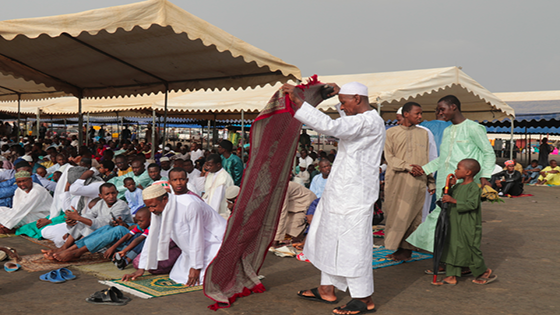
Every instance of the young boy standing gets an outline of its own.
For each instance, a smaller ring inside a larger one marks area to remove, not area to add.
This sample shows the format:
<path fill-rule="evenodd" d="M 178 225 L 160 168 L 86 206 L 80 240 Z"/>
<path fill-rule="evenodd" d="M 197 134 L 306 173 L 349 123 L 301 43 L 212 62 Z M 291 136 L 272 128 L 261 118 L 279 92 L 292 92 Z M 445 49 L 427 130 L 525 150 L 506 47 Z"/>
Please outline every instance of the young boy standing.
<path fill-rule="evenodd" d="M 128 177 L 124 179 L 124 186 L 128 189 L 125 193 L 125 197 L 129 207 L 133 217 L 140 208 L 144 207 L 144 203 L 142 197 L 142 189 L 138 188 L 133 178 Z"/>
<path fill-rule="evenodd" d="M 465 159 L 460 161 L 455 172 L 455 179 L 463 179 L 463 182 L 453 186 L 449 191 L 449 195 L 442 196 L 442 202 L 449 203 L 449 228 L 444 250 L 442 254 L 441 261 L 446 263 L 446 278 L 441 282 L 432 283 L 438 285 L 457 285 L 457 277 L 461 275 L 462 268 L 469 267 L 475 277 L 474 284 L 487 284 L 496 280 L 497 276 L 492 274 L 492 270 L 486 267 L 480 248 L 482 235 L 481 204 L 481 188 L 472 180 L 480 170 L 481 166 L 475 159 Z"/>

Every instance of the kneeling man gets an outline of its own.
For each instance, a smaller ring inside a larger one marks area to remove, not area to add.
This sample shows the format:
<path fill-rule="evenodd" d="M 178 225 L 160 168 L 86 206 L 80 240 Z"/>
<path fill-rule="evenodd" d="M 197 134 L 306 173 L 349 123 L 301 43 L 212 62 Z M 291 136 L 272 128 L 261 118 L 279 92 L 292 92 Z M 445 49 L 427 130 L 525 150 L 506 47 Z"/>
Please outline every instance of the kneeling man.
<path fill-rule="evenodd" d="M 152 213 L 150 231 L 141 254 L 138 270 L 132 274 L 124 275 L 123 280 L 134 280 L 143 275 L 145 269 L 156 269 L 159 261 L 168 260 L 170 240 L 174 241 L 181 250 L 181 254 L 170 273 L 170 279 L 178 283 L 190 286 L 202 285 L 206 268 L 218 252 L 222 242 L 227 223 L 222 217 L 199 197 L 189 194 L 177 195 L 169 195 L 161 185 L 152 185 L 143 191 L 144 204 L 149 208 Z"/>

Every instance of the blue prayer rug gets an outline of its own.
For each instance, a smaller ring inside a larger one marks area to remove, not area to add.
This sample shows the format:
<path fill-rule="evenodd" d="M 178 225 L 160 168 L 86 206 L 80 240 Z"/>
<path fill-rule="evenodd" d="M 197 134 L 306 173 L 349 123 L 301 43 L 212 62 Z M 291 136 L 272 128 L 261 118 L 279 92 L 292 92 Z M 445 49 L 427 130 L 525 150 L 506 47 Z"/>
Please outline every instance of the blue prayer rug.
<path fill-rule="evenodd" d="M 393 253 L 393 250 L 388 250 L 383 246 L 373 249 L 373 257 L 372 268 L 377 269 L 390 266 L 402 264 L 405 261 L 399 261 L 399 262 L 391 260 L 385 257 L 386 256 Z M 413 251 L 412 253 L 411 260 L 405 262 L 419 261 L 420 260 L 430 259 L 433 257 L 432 254 L 426 254 Z"/>

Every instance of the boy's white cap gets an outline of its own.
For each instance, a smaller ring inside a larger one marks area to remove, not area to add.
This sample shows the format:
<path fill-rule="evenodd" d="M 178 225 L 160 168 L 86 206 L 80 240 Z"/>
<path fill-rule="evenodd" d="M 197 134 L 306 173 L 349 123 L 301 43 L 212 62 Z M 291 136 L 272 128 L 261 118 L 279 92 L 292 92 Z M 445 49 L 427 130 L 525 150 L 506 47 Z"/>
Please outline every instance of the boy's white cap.
<path fill-rule="evenodd" d="M 339 94 L 350 95 L 355 95 L 368 96 L 368 89 L 365 85 L 358 82 L 349 82 L 351 83 L 344 84 L 340 89 Z"/>
<path fill-rule="evenodd" d="M 401 107 L 397 110 L 396 114 L 398 115 L 402 115 L 402 107 Z"/>

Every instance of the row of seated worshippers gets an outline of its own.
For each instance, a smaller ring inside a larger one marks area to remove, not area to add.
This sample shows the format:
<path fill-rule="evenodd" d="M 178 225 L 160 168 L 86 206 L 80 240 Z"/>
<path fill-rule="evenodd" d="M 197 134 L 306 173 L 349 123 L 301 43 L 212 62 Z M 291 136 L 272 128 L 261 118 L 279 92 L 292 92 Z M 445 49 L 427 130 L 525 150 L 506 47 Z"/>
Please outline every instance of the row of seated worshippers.
<path fill-rule="evenodd" d="M 537 160 L 534 160 L 524 169 L 521 164 L 516 162 L 514 159 L 504 162 L 504 168 L 500 171 L 501 167 L 497 166 L 498 171 L 493 174 L 491 180 L 492 187 L 498 191 L 499 195 L 505 195 L 518 196 L 523 193 L 523 184 L 536 185 L 560 185 L 560 168 L 555 160 L 551 160 L 549 163 L 550 165 L 545 168 L 541 165 L 539 165 Z"/>
<path fill-rule="evenodd" d="M 212 215 L 204 217 L 212 222 L 201 223 L 197 226 L 198 231 L 190 231 L 190 239 L 204 234 L 206 230 L 214 231 L 214 238 L 204 237 L 196 241 L 206 242 L 211 239 L 215 242 L 221 243 L 226 220 L 229 215 L 238 190 L 230 176 L 221 166 L 221 159 L 219 155 L 209 155 L 202 172 L 196 172 L 190 160 L 181 165 L 185 168 L 176 167 L 169 171 L 169 178 L 161 177 L 159 165 L 145 162 L 141 159 L 134 159 L 129 169 L 128 159 L 116 157 L 117 172 L 124 169 L 119 176 L 112 177 L 106 182 L 102 179 L 111 169 L 110 163 L 103 162 L 97 170 L 82 166 L 66 165 L 57 184 L 53 197 L 38 183 L 33 181 L 36 174 L 32 174 L 30 165 L 25 162 L 16 166 L 14 180 L 16 188 L 13 198 L 13 208 L 0 208 L 0 227 L 3 233 L 15 232 L 20 235 L 48 239 L 54 242 L 58 250 L 43 252 L 47 258 L 67 261 L 75 259 L 87 252 L 96 252 L 106 248 L 110 248 L 104 255 L 109 258 L 118 251 L 128 264 L 133 260 L 135 255 L 127 255 L 132 252 L 139 253 L 145 248 L 139 240 L 145 240 L 146 244 L 152 244 L 151 250 L 159 243 L 171 246 L 171 259 L 165 259 L 168 265 L 173 266 L 173 258 L 182 260 L 181 271 L 188 259 L 180 257 L 198 254 L 188 253 L 188 247 L 183 239 L 172 233 L 170 238 L 174 242 L 164 241 L 150 242 L 150 230 L 154 233 L 160 233 L 162 229 L 154 231 L 153 224 L 162 221 L 151 216 L 151 224 L 146 220 L 144 204 L 150 207 L 144 195 L 153 187 L 167 188 L 170 196 L 185 194 L 196 198 L 196 202 L 181 202 L 173 200 L 174 205 L 181 207 L 185 204 L 193 204 L 198 208 L 212 211 Z M 128 192 L 137 192 L 137 189 L 143 189 L 143 205 L 133 212 L 125 200 Z M 179 276 L 177 271 L 174 278 L 180 282 L 188 278 Z M 209 262 L 212 255 L 203 254 L 204 261 Z M 184 225 L 184 230 L 192 229 L 194 225 Z M 152 258 L 145 266 L 154 267 Z M 200 250 L 207 250 L 208 246 L 199 245 Z M 223 226 L 222 233 L 213 229 Z M 167 221 L 165 228 L 170 228 L 169 223 L 175 220 Z M 198 262 L 192 266 L 201 267 Z M 148 164 L 147 171 L 144 164 Z"/>

